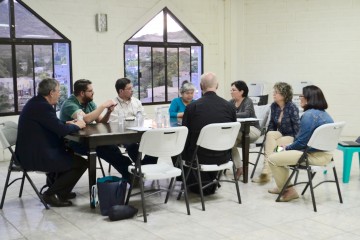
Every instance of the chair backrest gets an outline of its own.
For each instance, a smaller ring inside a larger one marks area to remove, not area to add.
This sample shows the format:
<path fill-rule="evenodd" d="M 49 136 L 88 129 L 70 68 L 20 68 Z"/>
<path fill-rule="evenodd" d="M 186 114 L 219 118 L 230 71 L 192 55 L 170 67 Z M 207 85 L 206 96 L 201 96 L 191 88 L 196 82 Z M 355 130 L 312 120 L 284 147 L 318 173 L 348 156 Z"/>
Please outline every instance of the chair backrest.
<path fill-rule="evenodd" d="M 270 120 L 270 114 L 271 110 L 270 105 L 272 104 L 267 104 L 269 105 L 256 106 L 256 105 L 254 106 L 255 114 L 258 119 L 260 119 L 259 122 L 260 128 L 261 130 L 265 129 L 268 125 Z"/>
<path fill-rule="evenodd" d="M 17 136 L 18 126 L 15 122 L 9 121 L 7 121 L 0 124 L 0 141 L 4 149 L 15 145 L 16 143 Z"/>
<path fill-rule="evenodd" d="M 216 151 L 223 151 L 231 149 L 234 145 L 240 129 L 240 122 L 229 122 L 227 123 L 217 123 L 209 124 L 202 128 L 199 137 L 197 141 L 197 145 L 204 148 Z"/>
<path fill-rule="evenodd" d="M 324 151 L 332 151 L 336 149 L 339 141 L 340 135 L 345 125 L 345 122 L 337 122 L 339 123 L 334 123 L 324 124 L 315 129 L 307 145 L 309 147 Z"/>
<path fill-rule="evenodd" d="M 183 151 L 185 144 L 188 132 L 187 127 L 183 126 L 178 127 L 164 128 L 156 129 L 152 129 L 145 132 L 142 136 L 139 148 L 139 152 L 155 157 L 167 157 L 179 155 Z"/>
<path fill-rule="evenodd" d="M 249 90 L 248 95 L 249 97 L 258 96 L 262 96 L 263 94 L 264 88 L 264 84 L 262 83 L 249 83 L 248 86 Z"/>

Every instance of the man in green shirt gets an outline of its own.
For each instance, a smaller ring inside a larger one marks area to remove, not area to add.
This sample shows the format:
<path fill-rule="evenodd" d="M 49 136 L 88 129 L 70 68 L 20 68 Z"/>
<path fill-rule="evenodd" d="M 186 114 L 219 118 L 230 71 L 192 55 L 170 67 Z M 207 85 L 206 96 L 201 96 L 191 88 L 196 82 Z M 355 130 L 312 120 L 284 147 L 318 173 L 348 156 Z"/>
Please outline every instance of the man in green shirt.
<path fill-rule="evenodd" d="M 112 100 L 108 100 L 106 101 L 98 107 L 96 105 L 93 101 L 94 92 L 91 81 L 84 79 L 79 79 L 74 84 L 74 94 L 69 97 L 63 104 L 60 111 L 60 120 L 64 121 L 64 122 L 75 119 L 83 119 L 86 123 L 90 123 L 94 121 L 104 123 L 108 122 L 111 113 L 116 105 L 116 103 Z M 96 151 L 98 156 L 106 161 L 114 167 L 121 174 L 123 178 L 129 179 L 128 166 L 133 162 L 127 157 L 122 155 L 117 145 L 107 145 L 105 146 L 97 146 Z M 84 155 L 88 153 L 88 148 L 82 144 L 70 141 L 69 146 L 77 153 Z M 102 112 L 106 109 L 106 112 L 103 116 Z"/>

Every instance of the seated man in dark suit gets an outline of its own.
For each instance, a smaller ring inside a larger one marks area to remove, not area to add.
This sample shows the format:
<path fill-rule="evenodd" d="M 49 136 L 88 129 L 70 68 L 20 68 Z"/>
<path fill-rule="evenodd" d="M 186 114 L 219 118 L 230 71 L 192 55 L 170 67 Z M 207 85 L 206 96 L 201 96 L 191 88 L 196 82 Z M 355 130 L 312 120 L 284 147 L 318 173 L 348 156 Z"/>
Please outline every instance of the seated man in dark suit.
<path fill-rule="evenodd" d="M 206 73 L 201 76 L 201 81 L 200 86 L 204 96 L 188 105 L 185 110 L 183 118 L 182 125 L 188 127 L 189 131 L 184 150 L 181 157 L 188 162 L 191 160 L 196 147 L 196 143 L 202 128 L 207 125 L 213 123 L 236 122 L 236 113 L 235 108 L 231 103 L 220 97 L 216 93 L 218 86 L 218 82 L 215 74 L 210 72 L 211 73 Z M 198 152 L 199 164 L 222 164 L 228 162 L 230 159 L 230 151 L 222 152 L 217 152 L 199 147 Z M 215 173 L 209 178 L 213 178 L 217 175 Z"/>
<path fill-rule="evenodd" d="M 26 170 L 42 171 L 47 173 L 47 176 L 51 178 L 51 184 L 43 196 L 45 202 L 51 206 L 60 207 L 68 206 L 72 205 L 71 201 L 67 200 L 75 197 L 75 193 L 71 192 L 75 185 L 87 168 L 87 161 L 80 159 L 73 159 L 73 157 L 65 148 L 63 138 L 64 136 L 77 131 L 87 126 L 84 121 L 71 121 L 64 123 L 57 118 L 54 106 L 58 101 L 60 97 L 60 87 L 58 82 L 54 79 L 49 78 L 41 81 L 38 86 L 38 95 L 29 100 L 22 110 L 19 118 L 18 131 L 15 153 L 22 167 Z"/>

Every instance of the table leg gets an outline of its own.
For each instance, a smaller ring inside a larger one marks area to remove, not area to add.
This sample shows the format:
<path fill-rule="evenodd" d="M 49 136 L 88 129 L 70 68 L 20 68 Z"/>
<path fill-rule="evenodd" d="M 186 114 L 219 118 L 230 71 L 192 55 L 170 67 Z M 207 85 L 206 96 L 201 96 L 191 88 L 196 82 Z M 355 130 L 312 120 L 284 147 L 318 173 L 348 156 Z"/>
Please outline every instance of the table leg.
<path fill-rule="evenodd" d="M 91 149 L 88 154 L 88 167 L 89 185 L 89 192 L 90 206 L 91 208 L 95 208 L 96 207 L 95 202 L 92 202 L 91 199 L 92 192 L 91 194 L 92 186 L 95 185 L 96 185 L 96 159 L 97 155 L 95 149 Z"/>
<path fill-rule="evenodd" d="M 249 153 L 250 139 L 249 135 L 250 129 L 250 124 L 246 123 L 242 123 L 243 128 L 242 141 L 242 148 L 243 166 L 243 182 L 246 183 L 248 182 L 248 175 L 249 157 Z"/>

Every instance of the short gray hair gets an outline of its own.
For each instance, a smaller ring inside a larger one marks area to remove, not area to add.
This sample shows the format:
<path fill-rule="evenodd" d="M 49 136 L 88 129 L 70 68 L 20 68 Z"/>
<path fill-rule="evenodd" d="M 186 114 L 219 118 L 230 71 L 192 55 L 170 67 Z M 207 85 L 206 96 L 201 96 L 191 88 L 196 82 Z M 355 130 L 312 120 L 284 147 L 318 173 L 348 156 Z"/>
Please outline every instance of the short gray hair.
<path fill-rule="evenodd" d="M 190 82 L 189 83 L 186 79 L 185 82 L 184 80 L 180 89 L 180 93 L 182 94 L 188 91 L 195 91 L 196 89 L 194 85 Z"/>
<path fill-rule="evenodd" d="M 52 78 L 46 78 L 41 81 L 38 86 L 38 94 L 45 97 L 49 95 L 51 91 L 54 91 L 59 84 L 60 83 L 56 80 Z"/>

